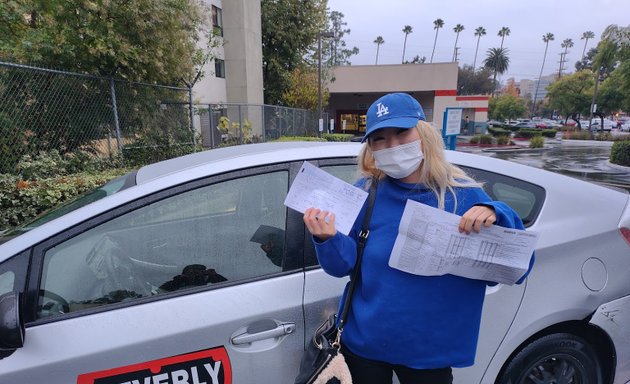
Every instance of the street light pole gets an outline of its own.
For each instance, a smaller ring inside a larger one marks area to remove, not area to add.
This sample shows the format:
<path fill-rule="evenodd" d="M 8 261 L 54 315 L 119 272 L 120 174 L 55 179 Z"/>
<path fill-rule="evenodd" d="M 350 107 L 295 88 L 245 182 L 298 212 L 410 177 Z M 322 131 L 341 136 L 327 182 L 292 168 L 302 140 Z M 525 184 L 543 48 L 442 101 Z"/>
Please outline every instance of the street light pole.
<path fill-rule="evenodd" d="M 322 100 L 322 82 L 321 78 L 322 74 L 321 75 L 322 69 L 322 37 L 331 38 L 335 35 L 331 32 L 319 32 L 318 35 L 318 119 L 319 117 L 318 124 L 318 133 L 319 131 L 319 126 L 323 126 Z"/>
<path fill-rule="evenodd" d="M 596 102 L 598 83 L 600 80 L 601 74 L 602 76 L 603 67 L 600 67 L 597 71 L 595 76 L 594 89 L 592 100 L 590 108 L 589 123 L 589 131 L 591 131 L 592 122 L 593 116 L 595 112 L 596 106 L 595 102 Z"/>

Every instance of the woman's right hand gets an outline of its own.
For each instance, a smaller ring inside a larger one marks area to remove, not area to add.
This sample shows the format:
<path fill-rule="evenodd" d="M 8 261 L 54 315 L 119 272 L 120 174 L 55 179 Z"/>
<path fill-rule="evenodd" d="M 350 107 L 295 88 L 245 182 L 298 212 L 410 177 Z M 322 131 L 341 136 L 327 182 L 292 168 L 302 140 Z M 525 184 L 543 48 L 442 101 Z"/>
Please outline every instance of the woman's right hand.
<path fill-rule="evenodd" d="M 305 211 L 303 219 L 306 226 L 310 233 L 320 241 L 324 241 L 336 235 L 335 222 L 335 215 L 327 211 L 322 211 L 316 208 L 310 208 Z"/>

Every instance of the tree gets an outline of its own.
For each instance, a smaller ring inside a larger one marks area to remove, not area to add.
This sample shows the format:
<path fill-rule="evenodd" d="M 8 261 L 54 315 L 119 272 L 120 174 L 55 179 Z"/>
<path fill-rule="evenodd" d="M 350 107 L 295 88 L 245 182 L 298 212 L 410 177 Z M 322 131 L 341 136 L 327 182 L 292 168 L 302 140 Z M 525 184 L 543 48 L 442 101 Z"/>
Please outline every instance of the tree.
<path fill-rule="evenodd" d="M 486 31 L 485 28 L 480 26 L 481 27 L 476 28 L 474 34 L 478 38 L 476 46 L 475 55 L 473 65 L 473 71 L 475 70 L 478 51 L 480 40 L 481 37 L 486 35 Z"/>
<path fill-rule="evenodd" d="M 507 94 L 491 98 L 489 102 L 489 113 L 488 111 L 489 118 L 499 120 L 510 120 L 524 116 L 527 111 L 524 99 Z"/>
<path fill-rule="evenodd" d="M 404 43 L 403 47 L 403 51 L 401 63 L 404 63 L 405 52 L 406 48 L 406 43 L 408 35 L 409 34 L 413 32 L 413 30 L 411 26 L 407 25 L 406 24 L 402 31 L 405 35 Z"/>
<path fill-rule="evenodd" d="M 519 93 L 518 89 L 516 85 L 515 79 L 512 77 L 507 80 L 507 83 L 505 87 L 502 91 L 503 94 L 511 95 L 515 97 L 519 97 Z"/>
<path fill-rule="evenodd" d="M 565 123 L 572 114 L 579 114 L 583 115 L 588 113 L 593 92 L 593 87 L 594 83 L 591 71 L 582 71 L 567 75 L 551 84 L 547 88 L 548 92 L 547 96 L 551 107 L 555 108 L 561 115 L 565 116 Z"/>
<path fill-rule="evenodd" d="M 568 52 L 568 49 L 574 46 L 572 39 L 568 38 L 561 43 L 561 47 L 564 48 L 564 52 L 561 55 L 559 71 L 558 75 L 559 79 L 562 75 L 563 66 L 566 59 L 565 59 Z"/>
<path fill-rule="evenodd" d="M 597 53 L 597 48 L 595 47 L 596 48 L 592 48 L 587 51 L 585 56 L 583 56 L 581 60 L 577 61 L 575 65 L 575 69 L 576 71 L 580 71 L 585 69 L 589 69 L 592 70 L 593 66 L 593 62 L 594 58 Z"/>
<path fill-rule="evenodd" d="M 415 55 L 411 61 L 406 60 L 403 64 L 421 64 L 425 63 L 426 59 L 426 57 L 425 56 L 421 57 L 419 55 Z"/>
<path fill-rule="evenodd" d="M 497 74 L 502 74 L 507 71 L 509 65 L 508 48 L 492 48 L 487 51 L 487 56 L 484 62 L 484 66 L 494 71 L 493 79 L 494 89 L 496 91 L 497 78 Z"/>
<path fill-rule="evenodd" d="M 376 65 L 378 64 L 378 60 L 380 45 L 384 44 L 385 41 L 384 40 L 382 36 L 377 36 L 377 37 L 374 41 L 375 44 L 377 44 L 377 48 L 375 64 Z"/>
<path fill-rule="evenodd" d="M 345 35 L 352 31 L 348 28 L 344 27 L 348 24 L 343 19 L 345 14 L 335 11 L 331 11 L 328 18 L 329 24 L 328 31 L 332 33 L 334 37 L 330 39 L 327 39 L 327 43 L 330 47 L 330 56 L 326 61 L 330 66 L 349 65 L 351 64 L 349 60 L 350 57 L 359 53 L 359 48 L 357 47 L 348 48 L 344 39 Z"/>
<path fill-rule="evenodd" d="M 326 30 L 326 0 L 303 1 L 299 0 L 261 0 L 262 21 L 262 38 L 264 97 L 267 104 L 284 104 L 282 96 L 289 86 L 289 75 L 296 69 L 308 64 L 308 53 L 313 51 L 313 47 L 317 44 L 319 33 Z"/>
<path fill-rule="evenodd" d="M 431 56 L 430 63 L 432 63 L 436 46 L 438 35 L 439 29 L 443 27 L 444 25 L 444 20 L 443 20 L 439 18 L 433 21 L 435 31 L 436 31 L 435 35 L 434 44 Z"/>
<path fill-rule="evenodd" d="M 456 38 L 454 46 L 453 57 L 452 61 L 455 62 L 457 57 L 457 45 L 458 39 L 460 32 L 464 30 L 465 29 L 464 25 L 460 24 L 457 24 L 453 29 L 453 30 L 456 34 Z"/>
<path fill-rule="evenodd" d="M 535 116 L 536 110 L 536 101 L 542 76 L 544 65 L 546 60 L 546 56 L 548 49 L 549 42 L 554 40 L 554 34 L 550 32 L 542 36 L 542 39 L 545 44 L 545 50 L 542 63 L 541 68 L 534 95 L 533 103 L 532 104 L 531 117 Z"/>
<path fill-rule="evenodd" d="M 502 50 L 503 46 L 505 37 L 510 35 L 511 31 L 509 27 L 503 27 L 499 30 L 498 35 L 498 36 L 502 38 L 500 47 Z"/>
<path fill-rule="evenodd" d="M 46 1 L 14 1 L 4 2 L 0 9 L 0 58 L 7 61 L 30 63 L 93 75 L 111 76 L 132 81 L 167 84 L 181 84 L 182 79 L 192 79 L 196 73 L 196 66 L 200 65 L 206 56 L 204 50 L 196 47 L 200 38 L 207 38 L 209 31 L 208 11 L 201 0 L 179 0 L 163 1 L 143 0 L 119 2 L 107 2 L 107 6 L 99 6 L 95 3 L 83 0 L 50 0 Z"/>
<path fill-rule="evenodd" d="M 283 100 L 289 105 L 296 108 L 300 108 L 310 110 L 316 110 L 318 107 L 318 75 L 316 70 L 312 68 L 299 69 L 299 68 L 294 70 L 289 76 L 289 86 L 283 95 Z M 322 96 L 323 104 L 326 105 L 329 97 L 329 93 L 327 89 L 322 89 Z"/>
<path fill-rule="evenodd" d="M 587 44 L 589 39 L 591 39 L 595 38 L 595 36 L 594 32 L 590 31 L 587 31 L 583 33 L 581 37 L 582 40 L 585 40 L 583 51 L 581 58 L 584 59 L 584 58 L 586 51 Z"/>
<path fill-rule="evenodd" d="M 459 68 L 457 90 L 458 95 L 468 95 L 491 94 L 494 88 L 493 83 L 491 78 L 492 74 L 492 70 L 487 68 L 481 68 L 477 71 L 469 65 L 465 65 Z"/>

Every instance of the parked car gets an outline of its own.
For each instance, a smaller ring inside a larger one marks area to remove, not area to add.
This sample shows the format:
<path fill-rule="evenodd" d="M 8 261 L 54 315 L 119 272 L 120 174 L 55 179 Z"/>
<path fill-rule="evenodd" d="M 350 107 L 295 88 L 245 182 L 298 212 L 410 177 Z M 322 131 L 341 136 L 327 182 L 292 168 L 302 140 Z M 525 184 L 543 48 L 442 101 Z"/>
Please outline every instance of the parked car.
<path fill-rule="evenodd" d="M 607 119 L 603 119 L 603 130 L 602 127 L 601 119 L 597 118 L 593 118 L 591 121 L 591 130 L 597 130 L 610 131 L 617 126 L 617 123 L 611 120 Z"/>
<path fill-rule="evenodd" d="M 515 124 L 514 123 L 514 127 L 519 128 L 524 128 L 528 129 L 532 128 L 536 128 L 536 123 L 529 121 L 527 122 L 519 122 Z"/>
<path fill-rule="evenodd" d="M 626 132 L 630 132 L 630 119 L 629 121 L 625 121 L 620 127 L 620 130 Z"/>
<path fill-rule="evenodd" d="M 249 144 L 206 151 L 146 166 L 42 216 L 19 230 L 1 235 L 0 256 L 0 382 L 65 384 L 186 382 L 227 383 L 292 383 L 303 351 L 315 328 L 335 310 L 347 280 L 330 277 L 318 266 L 310 237 L 303 226 L 302 215 L 283 206 L 289 185 L 305 160 L 346 181 L 356 179 L 356 157 L 362 145 L 355 143 L 285 143 Z M 626 383 L 630 378 L 630 257 L 630 209 L 628 193 L 503 160 L 461 152 L 447 151 L 448 160 L 462 167 L 482 183 L 490 195 L 511 205 L 521 216 L 528 230 L 539 232 L 534 269 L 523 284 L 488 286 L 475 366 L 454 371 L 455 383 Z"/>

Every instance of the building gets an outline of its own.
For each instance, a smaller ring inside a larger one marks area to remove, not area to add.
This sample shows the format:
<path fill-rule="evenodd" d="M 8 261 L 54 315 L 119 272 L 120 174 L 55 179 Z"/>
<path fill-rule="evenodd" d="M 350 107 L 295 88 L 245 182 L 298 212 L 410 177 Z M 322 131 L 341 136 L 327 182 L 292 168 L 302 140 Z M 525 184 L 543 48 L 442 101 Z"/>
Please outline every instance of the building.
<path fill-rule="evenodd" d="M 330 93 L 328 112 L 334 121 L 334 132 L 362 135 L 365 131 L 367 110 L 370 104 L 384 94 L 392 92 L 406 92 L 418 100 L 423 107 L 428 122 L 432 122 L 437 128 L 442 129 L 444 113 L 448 107 L 459 107 L 464 108 L 462 120 L 467 116 L 470 123 L 487 121 L 488 96 L 457 96 L 458 63 L 447 63 L 383 65 L 344 66 L 335 68 L 332 75 L 335 81 L 327 85 Z"/>
<path fill-rule="evenodd" d="M 193 87 L 193 96 L 196 103 L 207 104 L 232 103 L 251 104 L 263 104 L 262 45 L 261 18 L 261 7 L 260 0 L 207 0 L 206 4 L 211 8 L 213 29 L 221 45 L 213 49 L 211 53 L 215 59 L 208 62 L 203 69 L 205 76 Z M 199 45 L 205 46 L 208 41 L 202 40 Z"/>

